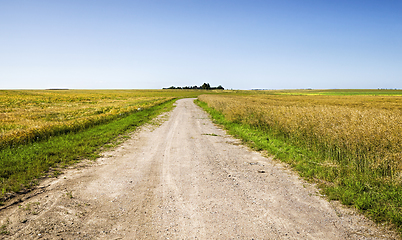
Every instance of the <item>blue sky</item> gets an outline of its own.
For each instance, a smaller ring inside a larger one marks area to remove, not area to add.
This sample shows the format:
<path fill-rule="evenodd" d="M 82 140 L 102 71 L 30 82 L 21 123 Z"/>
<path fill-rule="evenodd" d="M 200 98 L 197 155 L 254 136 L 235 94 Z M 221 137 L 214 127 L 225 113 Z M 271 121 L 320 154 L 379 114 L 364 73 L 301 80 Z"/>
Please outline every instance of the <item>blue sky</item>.
<path fill-rule="evenodd" d="M 402 1 L 396 0 L 361 1 L 299 0 L 262 1 L 256 0 L 146 0 L 140 1 L 106 0 L 10 1 L 0 0 L 0 89 L 34 89 L 57 88 L 90 89 L 155 89 L 172 86 L 199 85 L 207 81 L 213 86 L 221 85 L 230 89 L 288 89 L 311 88 L 317 89 L 338 88 L 402 88 Z"/>

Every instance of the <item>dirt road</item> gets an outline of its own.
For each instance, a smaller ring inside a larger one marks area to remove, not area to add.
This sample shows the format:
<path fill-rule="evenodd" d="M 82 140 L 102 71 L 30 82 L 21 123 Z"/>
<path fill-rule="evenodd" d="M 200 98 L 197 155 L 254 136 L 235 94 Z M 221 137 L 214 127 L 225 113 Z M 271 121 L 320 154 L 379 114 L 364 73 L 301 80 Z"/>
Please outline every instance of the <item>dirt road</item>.
<path fill-rule="evenodd" d="M 177 106 L 160 126 L 151 125 L 145 126 L 117 149 L 107 153 L 95 163 L 79 164 L 58 178 L 45 180 L 39 189 L 26 196 L 24 201 L 0 210 L 0 223 L 9 234 L 0 236 L 6 239 L 395 239 L 394 235 L 383 232 L 365 218 L 335 204 L 330 203 L 319 197 L 315 188 L 305 183 L 294 174 L 278 163 L 246 148 L 212 123 L 204 112 L 194 104 L 192 99 L 182 99 L 177 102 Z"/>

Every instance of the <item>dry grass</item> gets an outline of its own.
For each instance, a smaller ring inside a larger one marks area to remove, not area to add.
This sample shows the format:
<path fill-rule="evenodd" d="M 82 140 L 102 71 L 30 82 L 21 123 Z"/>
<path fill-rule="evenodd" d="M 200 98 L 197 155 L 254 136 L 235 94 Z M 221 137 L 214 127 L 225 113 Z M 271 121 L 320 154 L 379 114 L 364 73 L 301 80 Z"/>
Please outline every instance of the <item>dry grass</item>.
<path fill-rule="evenodd" d="M 402 106 L 402 100 L 401 91 L 373 91 L 343 90 L 339 91 L 325 91 L 323 96 L 319 91 L 240 91 L 230 95 L 203 95 L 199 97 L 201 106 L 208 111 L 217 123 L 224 125 L 229 132 L 239 137 L 256 149 L 262 149 L 266 150 L 298 171 L 300 175 L 318 183 L 323 193 L 331 200 L 339 200 L 342 204 L 351 205 L 368 215 L 375 221 L 383 223 L 391 223 L 402 235 Z M 380 96 L 364 95 L 366 91 L 372 94 L 389 94 Z"/>
<path fill-rule="evenodd" d="M 319 153 L 326 159 L 333 161 L 333 164 L 349 165 L 359 172 L 370 171 L 376 172 L 380 177 L 393 178 L 398 175 L 402 167 L 402 97 L 394 96 L 313 96 L 269 95 L 259 94 L 246 96 L 229 96 L 203 95 L 198 98 L 207 103 L 211 107 L 223 113 L 226 119 L 235 122 L 251 125 L 274 132 L 291 140 L 292 142 L 302 144 Z"/>
<path fill-rule="evenodd" d="M 99 90 L 95 91 L 86 90 L 50 91 L 41 90 L 39 91 L 0 91 L 0 148 L 21 144 L 49 137 L 58 134 L 81 130 L 131 113 L 146 108 L 159 104 L 173 98 L 171 93 L 169 97 L 161 91 L 158 92 L 152 91 Z"/>

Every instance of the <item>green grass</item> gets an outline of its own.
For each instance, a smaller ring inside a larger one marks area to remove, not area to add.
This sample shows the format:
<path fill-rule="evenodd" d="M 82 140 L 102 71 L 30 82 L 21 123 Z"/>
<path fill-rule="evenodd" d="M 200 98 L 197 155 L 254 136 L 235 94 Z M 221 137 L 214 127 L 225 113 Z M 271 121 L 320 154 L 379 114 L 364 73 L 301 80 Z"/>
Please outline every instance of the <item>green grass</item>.
<path fill-rule="evenodd" d="M 209 113 L 214 122 L 221 125 L 228 130 L 228 133 L 240 139 L 245 143 L 257 151 L 264 150 L 277 159 L 286 163 L 297 171 L 303 177 L 318 184 L 323 194 L 325 194 L 329 200 L 338 200 L 343 204 L 354 207 L 377 222 L 388 223 L 392 223 L 401 234 L 402 232 L 402 186 L 394 181 L 385 181 L 382 179 L 372 177 L 372 175 L 354 171 L 355 168 L 345 165 L 334 165 L 329 161 L 323 159 L 320 153 L 312 151 L 301 143 L 297 144 L 291 141 L 285 136 L 279 135 L 267 129 L 229 121 L 219 112 L 209 107 L 206 103 L 196 100 L 196 103 Z"/>
<path fill-rule="evenodd" d="M 210 91 L 210 92 L 204 91 L 206 92 L 202 94 L 215 94 L 228 95 L 243 96 L 266 95 L 284 95 L 307 96 L 312 96 L 316 95 L 327 96 L 402 96 L 402 90 L 386 89 L 314 89 L 310 90 L 304 89 L 285 89 L 283 90 L 227 90 L 218 92 L 214 92 Z"/>
<path fill-rule="evenodd" d="M 94 159 L 98 157 L 102 147 L 114 142 L 123 135 L 133 131 L 139 126 L 149 121 L 161 113 L 172 109 L 175 99 L 162 104 L 136 112 L 128 116 L 75 133 L 74 132 L 52 137 L 46 140 L 32 143 L 15 147 L 10 147 L 0 150 L 0 200 L 5 199 L 6 193 L 14 192 L 18 192 L 24 189 L 29 188 L 36 184 L 37 180 L 47 174 L 51 168 L 67 166 L 85 158 Z M 57 176 L 57 171 L 53 174 Z"/>
<path fill-rule="evenodd" d="M 304 89 L 285 89 L 283 90 L 239 90 L 223 91 L 218 93 L 220 94 L 229 95 L 246 96 L 262 94 L 263 95 L 287 95 L 306 96 L 312 95 L 335 96 L 402 96 L 402 90 L 386 89 L 314 89 L 310 90 Z"/>
<path fill-rule="evenodd" d="M 294 95 L 320 95 L 343 96 L 351 96 L 355 95 L 366 96 L 402 96 L 402 90 L 388 89 L 324 89 L 322 90 L 318 89 L 315 89 L 311 90 L 275 90 L 271 92 L 275 94 Z"/>

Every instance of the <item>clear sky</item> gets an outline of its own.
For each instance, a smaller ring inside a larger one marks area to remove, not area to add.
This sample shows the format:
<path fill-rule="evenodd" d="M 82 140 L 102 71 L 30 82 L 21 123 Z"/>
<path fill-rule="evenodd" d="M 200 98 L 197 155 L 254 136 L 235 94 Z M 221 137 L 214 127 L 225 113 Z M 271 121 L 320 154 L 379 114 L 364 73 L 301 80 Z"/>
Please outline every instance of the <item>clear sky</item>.
<path fill-rule="evenodd" d="M 402 88 L 402 0 L 275 0 L 143 0 L 139 1 L 131 0 L 0 0 L 0 89 L 38 89 L 53 88 L 94 89 L 155 89 L 172 86 L 199 85 L 207 81 L 212 86 L 220 85 L 230 89 L 287 89 L 310 88 L 318 89 L 337 88 Z"/>

